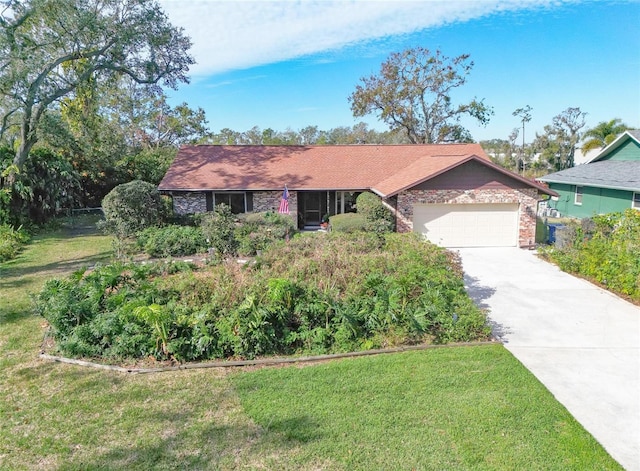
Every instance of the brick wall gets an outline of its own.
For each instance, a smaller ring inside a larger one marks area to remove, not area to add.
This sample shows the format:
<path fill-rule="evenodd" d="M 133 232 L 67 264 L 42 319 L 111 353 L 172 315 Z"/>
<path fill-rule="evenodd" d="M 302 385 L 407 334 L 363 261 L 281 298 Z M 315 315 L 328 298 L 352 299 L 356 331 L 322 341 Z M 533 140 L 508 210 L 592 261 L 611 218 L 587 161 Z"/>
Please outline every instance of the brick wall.
<path fill-rule="evenodd" d="M 206 197 L 204 192 L 186 192 L 185 193 L 173 195 L 173 207 L 176 214 L 189 214 L 206 212 Z M 282 195 L 282 191 L 258 191 L 253 193 L 253 212 L 278 211 Z M 289 192 L 289 207 L 290 215 L 297 221 L 297 192 Z"/>
<path fill-rule="evenodd" d="M 173 195 L 173 204 L 174 212 L 181 215 L 188 214 L 198 213 L 206 211 L 206 198 L 205 193 L 197 192 L 192 192 L 186 193 Z"/>
<path fill-rule="evenodd" d="M 283 191 L 257 191 L 253 193 L 253 212 L 278 211 L 282 196 Z M 289 212 L 291 217 L 297 222 L 297 192 L 293 191 L 289 191 Z"/>
<path fill-rule="evenodd" d="M 519 203 L 519 246 L 524 246 L 535 243 L 536 212 L 537 202 L 537 190 L 532 188 L 524 189 L 494 189 L 472 190 L 408 190 L 399 194 L 397 198 L 397 232 L 409 232 L 413 230 L 413 204 L 436 204 Z"/>

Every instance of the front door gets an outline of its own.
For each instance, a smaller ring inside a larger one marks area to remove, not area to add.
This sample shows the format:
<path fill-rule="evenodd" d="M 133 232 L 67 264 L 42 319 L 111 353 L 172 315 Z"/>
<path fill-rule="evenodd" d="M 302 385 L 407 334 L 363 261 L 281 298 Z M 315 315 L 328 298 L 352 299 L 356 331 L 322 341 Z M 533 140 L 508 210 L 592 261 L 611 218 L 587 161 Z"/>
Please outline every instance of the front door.
<path fill-rule="evenodd" d="M 315 226 L 320 225 L 322 217 L 327 213 L 327 191 L 323 192 L 298 192 L 298 201 L 300 214 L 304 225 L 307 226 Z"/>

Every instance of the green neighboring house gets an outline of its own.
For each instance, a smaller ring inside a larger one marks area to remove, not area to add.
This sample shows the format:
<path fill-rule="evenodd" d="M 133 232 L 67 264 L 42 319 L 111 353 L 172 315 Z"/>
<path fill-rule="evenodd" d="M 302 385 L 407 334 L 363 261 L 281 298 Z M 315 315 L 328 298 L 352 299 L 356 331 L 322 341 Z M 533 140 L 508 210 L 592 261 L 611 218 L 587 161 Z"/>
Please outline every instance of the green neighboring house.
<path fill-rule="evenodd" d="M 559 197 L 553 197 L 549 202 L 549 208 L 558 210 L 561 217 L 584 218 L 599 214 L 624 211 L 629 208 L 640 210 L 640 130 L 630 130 L 622 134 L 613 142 L 587 163 L 544 176 L 537 180 L 547 183 L 551 189 L 558 193 Z"/>

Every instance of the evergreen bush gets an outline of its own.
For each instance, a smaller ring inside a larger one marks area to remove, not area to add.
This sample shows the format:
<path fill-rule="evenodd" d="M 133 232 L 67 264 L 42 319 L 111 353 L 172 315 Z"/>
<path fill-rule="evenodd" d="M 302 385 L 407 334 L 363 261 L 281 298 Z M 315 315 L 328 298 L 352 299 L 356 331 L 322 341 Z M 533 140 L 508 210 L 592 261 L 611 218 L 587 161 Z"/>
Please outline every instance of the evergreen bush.
<path fill-rule="evenodd" d="M 18 253 L 22 246 L 29 241 L 29 234 L 21 227 L 15 228 L 7 224 L 0 224 L 0 262 L 2 262 L 13 259 Z"/>
<path fill-rule="evenodd" d="M 206 240 L 209 246 L 216 250 L 216 253 L 221 256 L 232 256 L 237 254 L 238 244 L 235 234 L 236 222 L 237 218 L 233 215 L 229 206 L 225 204 L 218 204 L 214 211 L 215 212 L 204 215 L 201 222 L 201 229 Z"/>
<path fill-rule="evenodd" d="M 394 218 L 392 213 L 382 202 L 382 200 L 371 192 L 363 192 L 357 197 L 356 202 L 357 212 L 364 216 L 366 222 L 365 226 L 365 230 L 381 234 L 394 231 Z"/>
<path fill-rule="evenodd" d="M 127 237 L 152 226 L 160 225 L 167 217 L 166 205 L 156 187 L 150 183 L 139 180 L 116 186 L 102 201 L 102 206 L 105 217 L 105 229 L 120 238 Z"/>
<path fill-rule="evenodd" d="M 367 226 L 367 222 L 363 214 L 355 213 L 346 213 L 332 216 L 329 218 L 331 231 L 349 233 L 359 231 L 365 231 Z"/>
<path fill-rule="evenodd" d="M 254 255 L 260 251 L 265 250 L 268 246 L 277 241 L 293 237 L 297 230 L 295 226 L 294 221 L 290 216 L 268 211 L 269 212 L 251 213 L 244 215 L 239 219 L 240 223 L 236 228 L 235 233 L 235 237 L 238 243 L 238 253 L 242 255 Z"/>
<path fill-rule="evenodd" d="M 136 234 L 136 244 L 138 248 L 153 257 L 183 256 L 206 252 L 208 245 L 201 228 L 190 226 L 169 225 L 164 227 L 150 227 Z"/>

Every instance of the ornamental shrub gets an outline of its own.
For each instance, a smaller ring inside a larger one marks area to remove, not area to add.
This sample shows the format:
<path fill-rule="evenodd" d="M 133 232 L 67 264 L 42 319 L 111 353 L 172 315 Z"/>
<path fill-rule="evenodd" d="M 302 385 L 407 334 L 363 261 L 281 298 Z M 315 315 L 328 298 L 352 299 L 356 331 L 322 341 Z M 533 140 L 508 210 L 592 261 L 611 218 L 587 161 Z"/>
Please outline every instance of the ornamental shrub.
<path fill-rule="evenodd" d="M 169 225 L 164 227 L 150 227 L 136 234 L 136 244 L 138 248 L 153 257 L 185 256 L 204 252 L 209 248 L 201 228 L 190 226 Z"/>
<path fill-rule="evenodd" d="M 292 237 L 297 231 L 294 221 L 290 216 L 268 211 L 269 212 L 251 213 L 239 216 L 239 224 L 236 228 L 234 234 L 238 244 L 238 253 L 242 255 L 254 255 L 259 251 L 265 250 L 268 246 L 277 241 Z"/>
<path fill-rule="evenodd" d="M 371 192 L 363 192 L 357 197 L 356 202 L 357 212 L 364 216 L 366 222 L 365 226 L 365 230 L 379 234 L 390 232 L 394 231 L 394 218 L 392 213 L 382 202 L 382 200 Z"/>
<path fill-rule="evenodd" d="M 363 214 L 355 213 L 346 213 L 332 216 L 329 218 L 331 230 L 337 232 L 349 233 L 366 230 L 367 222 Z"/>
<path fill-rule="evenodd" d="M 236 216 L 233 215 L 229 206 L 225 204 L 218 204 L 213 212 L 203 216 L 201 224 L 201 229 L 206 240 L 209 246 L 215 249 L 218 254 L 222 256 L 232 256 L 237 254 L 238 242 L 235 236 L 236 220 Z"/>
<path fill-rule="evenodd" d="M 18 227 L 17 229 L 7 224 L 0 224 L 0 262 L 10 260 L 16 256 L 24 244 L 28 242 L 29 236 L 22 226 Z"/>
<path fill-rule="evenodd" d="M 102 206 L 105 217 L 105 229 L 120 238 L 130 236 L 149 227 L 161 224 L 167 215 L 166 205 L 156 187 L 150 183 L 139 180 L 116 186 L 102 201 Z"/>

